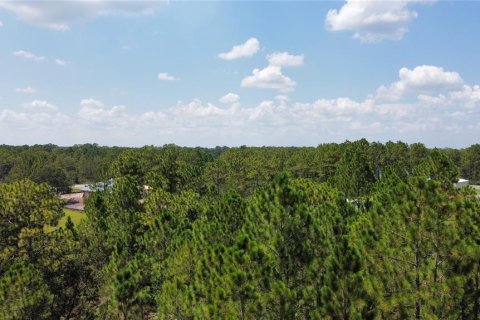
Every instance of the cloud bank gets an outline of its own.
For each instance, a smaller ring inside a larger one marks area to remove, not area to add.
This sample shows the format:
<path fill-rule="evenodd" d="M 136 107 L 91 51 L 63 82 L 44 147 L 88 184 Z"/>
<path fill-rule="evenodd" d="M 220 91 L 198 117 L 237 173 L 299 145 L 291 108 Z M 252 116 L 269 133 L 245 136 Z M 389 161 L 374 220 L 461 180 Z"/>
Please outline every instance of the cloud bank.
<path fill-rule="evenodd" d="M 421 65 L 416 67 L 400 69 L 398 80 L 390 84 L 381 85 L 364 99 L 360 100 L 344 97 L 330 99 L 320 98 L 310 102 L 293 101 L 284 95 L 252 105 L 242 105 L 237 94 L 229 93 L 220 98 L 221 106 L 196 99 L 188 102 L 179 102 L 173 106 L 136 114 L 124 105 L 109 106 L 98 100 L 90 98 L 81 100 L 76 113 L 68 115 L 48 101 L 36 100 L 23 105 L 29 111 L 17 111 L 12 108 L 0 108 L 0 131 L 5 143 L 18 143 L 20 137 L 23 142 L 70 144 L 91 141 L 114 145 L 136 145 L 174 143 L 185 145 L 213 146 L 218 145 L 315 145 L 322 142 L 340 141 L 365 137 L 371 140 L 403 140 L 409 142 L 422 141 L 430 145 L 442 146 L 449 145 L 464 146 L 475 143 L 480 133 L 480 84 L 467 84 L 457 72 L 445 70 L 438 66 Z M 36 135 L 32 138 L 31 131 L 35 129 Z M 63 132 L 57 136 L 51 133 Z"/>

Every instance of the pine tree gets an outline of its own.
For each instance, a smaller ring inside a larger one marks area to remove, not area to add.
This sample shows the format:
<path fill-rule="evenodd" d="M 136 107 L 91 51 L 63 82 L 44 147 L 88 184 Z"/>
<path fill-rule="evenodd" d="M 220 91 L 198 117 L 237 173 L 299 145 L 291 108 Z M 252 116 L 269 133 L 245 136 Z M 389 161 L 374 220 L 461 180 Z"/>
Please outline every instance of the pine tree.
<path fill-rule="evenodd" d="M 19 320 L 50 319 L 51 314 L 50 305 L 53 300 L 53 296 L 49 291 L 48 287 L 44 281 L 41 273 L 33 266 L 20 261 L 16 261 L 0 278 L 0 318 L 7 320 Z"/>

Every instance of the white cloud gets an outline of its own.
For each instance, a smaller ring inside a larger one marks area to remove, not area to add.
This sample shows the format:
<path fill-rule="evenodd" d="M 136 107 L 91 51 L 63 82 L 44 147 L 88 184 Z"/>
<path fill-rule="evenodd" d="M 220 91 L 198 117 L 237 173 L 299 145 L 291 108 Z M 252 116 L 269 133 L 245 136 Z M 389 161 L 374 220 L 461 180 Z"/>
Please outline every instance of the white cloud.
<path fill-rule="evenodd" d="M 343 115 L 351 115 L 366 114 L 372 111 L 373 106 L 373 102 L 370 100 L 366 100 L 362 102 L 358 102 L 347 97 L 340 97 L 342 98 L 330 99 L 320 99 L 316 101 L 312 104 L 310 106 L 311 109 L 319 114 L 326 114 L 338 116 Z M 300 107 L 300 104 L 297 106 Z"/>
<path fill-rule="evenodd" d="M 126 119 L 127 117 L 124 106 L 114 106 L 110 108 L 105 106 L 102 102 L 91 98 L 81 100 L 80 105 L 81 107 L 78 113 L 81 119 L 86 121 L 97 124 L 102 123 L 112 123 L 120 124 L 122 119 Z"/>
<path fill-rule="evenodd" d="M 269 65 L 283 67 L 287 67 L 302 66 L 304 63 L 304 55 L 292 55 L 287 52 L 277 52 L 267 56 L 267 59 L 269 63 Z"/>
<path fill-rule="evenodd" d="M 162 112 L 156 111 L 158 112 L 151 111 L 143 113 L 144 114 L 139 115 L 140 123 L 147 124 L 156 124 L 164 122 L 166 118 L 165 114 Z"/>
<path fill-rule="evenodd" d="M 211 103 L 207 103 L 205 106 L 200 99 L 196 99 L 186 104 L 178 103 L 176 107 L 171 109 L 172 114 L 177 117 L 176 121 L 181 121 L 182 117 L 185 117 L 185 119 L 192 118 L 201 118 L 210 117 L 225 116 L 232 115 L 236 111 L 236 106 L 233 106 L 227 109 L 220 108 Z"/>
<path fill-rule="evenodd" d="M 72 137 L 68 134 L 74 134 L 76 122 L 66 115 L 58 112 L 46 112 L 39 110 L 30 110 L 27 112 L 20 112 L 9 109 L 0 109 L 0 134 L 4 143 L 15 144 L 20 144 L 57 143 L 55 144 L 71 145 Z M 69 130 L 65 130 L 65 124 L 68 124 Z"/>
<path fill-rule="evenodd" d="M 35 100 L 28 103 L 23 104 L 24 107 L 28 109 L 31 109 L 45 111 L 52 111 L 57 110 L 57 107 L 47 101 L 41 100 Z"/>
<path fill-rule="evenodd" d="M 4 25 L 2 21 L 0 19 L 0 27 L 4 27 L 2 26 Z"/>
<path fill-rule="evenodd" d="M 28 87 L 20 88 L 16 88 L 15 91 L 19 93 L 21 93 L 32 94 L 36 92 L 37 91 L 33 88 L 29 86 Z"/>
<path fill-rule="evenodd" d="M 233 135 L 228 138 L 241 144 L 249 143 L 257 145 L 268 144 L 316 144 L 323 141 L 334 141 L 366 137 L 372 140 L 404 140 L 408 142 L 418 141 L 418 135 L 422 136 L 422 141 L 428 144 L 444 146 L 474 143 L 479 130 L 478 121 L 480 113 L 480 85 L 462 85 L 463 81 L 458 73 L 444 70 L 440 67 L 420 66 L 411 70 L 405 69 L 399 73 L 407 89 L 393 101 L 386 101 L 374 95 L 369 95 L 363 100 L 357 100 L 347 97 L 332 99 L 321 99 L 311 102 L 290 102 L 287 96 L 283 95 L 276 96 L 274 101 L 264 101 L 253 107 L 242 107 L 238 105 L 226 109 L 217 107 L 211 104 L 203 104 L 198 100 L 177 106 L 176 113 L 166 116 L 182 127 L 187 126 L 191 132 L 209 132 L 208 138 L 219 141 L 216 137 L 228 133 Z M 442 92 L 435 96 L 418 93 L 422 91 Z"/>
<path fill-rule="evenodd" d="M 408 7 L 412 3 L 430 3 L 434 1 L 415 0 L 377 1 L 347 0 L 345 4 L 339 10 L 333 9 L 328 11 L 325 22 L 328 29 L 332 31 L 339 31 L 348 30 L 354 33 L 353 37 L 363 42 L 378 42 L 384 40 L 401 40 L 407 31 L 408 33 L 408 23 L 419 15 Z"/>
<path fill-rule="evenodd" d="M 175 81 L 180 79 L 178 78 L 177 78 L 165 72 L 163 72 L 158 74 L 158 79 L 164 81 Z"/>
<path fill-rule="evenodd" d="M 236 103 L 240 100 L 240 96 L 236 94 L 232 93 L 228 93 L 220 98 L 219 101 L 222 103 L 230 104 L 232 103 Z"/>
<path fill-rule="evenodd" d="M 287 102 L 291 99 L 286 95 L 277 95 L 276 97 L 275 95 L 275 100 L 279 101 L 280 102 Z"/>
<path fill-rule="evenodd" d="M 56 60 L 55 58 L 55 63 L 60 66 L 64 66 L 68 63 L 66 61 L 62 60 L 57 58 Z"/>
<path fill-rule="evenodd" d="M 282 67 L 294 67 L 303 65 L 304 61 L 304 55 L 292 55 L 287 52 L 277 52 L 266 56 L 269 64 L 269 65 L 263 69 L 259 69 L 257 68 L 252 71 L 252 75 L 245 77 L 241 82 L 241 87 L 253 87 L 277 90 L 284 93 L 292 91 L 296 85 L 296 82 L 282 73 Z"/>
<path fill-rule="evenodd" d="M 18 18 L 34 25 L 59 30 L 68 30 L 71 24 L 80 20 L 101 16 L 122 15 L 130 16 L 151 15 L 167 1 L 119 1 L 97 0 L 88 1 L 86 0 L 62 1 L 16 1 L 9 0 L 0 2 L 0 7 L 15 13 Z"/>
<path fill-rule="evenodd" d="M 290 78 L 282 74 L 281 67 L 277 66 L 272 66 L 270 65 L 263 69 L 254 69 L 251 76 L 245 77 L 241 82 L 241 87 L 255 87 L 260 88 L 273 89 L 277 90 L 281 92 L 289 92 L 293 90 L 297 83 Z"/>
<path fill-rule="evenodd" d="M 421 138 L 422 142 L 432 146 L 452 146 L 461 147 L 478 142 L 480 134 L 480 84 L 464 84 L 460 76 L 442 74 L 434 80 L 424 81 L 430 73 L 421 71 L 423 66 L 402 72 L 401 82 L 409 83 L 408 87 L 431 88 L 433 82 L 435 89 L 425 93 L 414 90 L 398 96 L 396 100 L 387 101 L 372 93 L 364 99 L 354 99 L 350 97 L 340 97 L 331 99 L 321 98 L 305 102 L 293 101 L 284 95 L 278 95 L 272 100 L 264 100 L 252 105 L 242 105 L 239 101 L 226 105 L 219 105 L 194 99 L 186 102 L 179 102 L 171 107 L 137 113 L 130 111 L 124 106 L 108 106 L 96 99 L 85 99 L 80 102 L 79 111 L 75 116 L 69 117 L 56 112 L 33 109 L 28 112 L 19 112 L 0 108 L 0 134 L 5 143 L 25 143 L 54 142 L 68 145 L 90 141 L 113 145 L 137 145 L 175 143 L 182 145 L 200 145 L 204 146 L 227 145 L 314 145 L 325 142 L 352 140 L 364 137 L 374 141 L 401 140 L 408 142 L 417 142 Z M 226 94 L 231 100 L 236 96 Z M 70 130 L 64 130 L 67 122 Z M 45 105 L 42 101 L 35 105 Z M 463 83 L 459 86 L 449 84 Z M 34 138 L 30 132 L 36 132 Z M 52 132 L 63 133 L 53 135 Z"/>
<path fill-rule="evenodd" d="M 87 98 L 89 99 L 82 99 L 80 102 L 80 106 L 83 107 L 99 108 L 103 108 L 104 106 L 104 105 L 101 101 L 91 98 Z"/>
<path fill-rule="evenodd" d="M 106 106 L 102 101 L 90 98 L 81 100 L 78 115 L 80 117 L 82 124 L 101 131 L 105 128 L 112 130 L 122 130 L 129 129 L 144 130 L 146 126 L 157 125 L 163 122 L 166 117 L 164 113 L 159 111 L 150 111 L 137 115 L 129 114 L 126 107 L 122 105 L 112 106 L 113 107 Z"/>
<path fill-rule="evenodd" d="M 445 108 L 454 109 L 460 106 L 464 108 L 462 114 L 480 113 L 480 85 L 464 85 L 460 88 L 455 90 L 449 91 L 448 90 L 442 93 L 437 93 L 436 95 L 420 94 L 418 97 L 418 101 L 425 105 L 436 108 Z M 455 116 L 459 114 L 458 112 L 455 112 Z"/>
<path fill-rule="evenodd" d="M 377 91 L 377 99 L 396 100 L 413 95 L 424 94 L 429 94 L 454 88 L 460 88 L 464 82 L 460 75 L 456 72 L 444 71 L 444 69 L 436 66 L 422 65 L 423 66 L 418 66 L 411 70 L 405 67 L 400 69 L 399 74 L 399 81 L 395 82 L 388 86 L 380 86 Z"/>
<path fill-rule="evenodd" d="M 400 81 L 408 86 L 418 88 L 444 87 L 455 86 L 463 83 L 461 76 L 456 72 L 449 72 L 445 71 L 440 67 L 425 65 L 420 66 L 416 66 L 412 71 L 407 68 L 400 68 L 399 75 Z"/>
<path fill-rule="evenodd" d="M 8 109 L 4 109 L 0 111 L 0 123 L 8 125 L 13 125 L 13 127 L 9 128 L 2 126 L 0 126 L 1 129 L 7 129 L 3 133 L 9 132 L 13 134 L 17 133 L 19 129 L 26 129 L 26 132 L 33 136 L 31 129 L 45 128 L 54 129 L 56 125 L 60 125 L 64 126 L 68 121 L 71 121 L 69 117 L 63 114 L 59 113 L 48 113 L 40 111 L 36 112 L 19 112 Z M 12 133 L 12 128 L 15 130 Z"/>
<path fill-rule="evenodd" d="M 238 45 L 234 46 L 229 52 L 219 54 L 218 57 L 225 60 L 232 60 L 245 57 L 250 57 L 257 53 L 260 47 L 260 45 L 259 41 L 255 38 L 249 38 L 245 43 Z"/>
<path fill-rule="evenodd" d="M 12 53 L 15 56 L 21 57 L 37 61 L 41 61 L 46 59 L 46 57 L 42 56 L 38 56 L 32 53 L 32 52 L 22 50 L 18 50 Z"/>
<path fill-rule="evenodd" d="M 459 105 L 464 105 L 466 108 L 471 109 L 480 108 L 480 85 L 474 85 L 472 86 L 468 85 L 464 85 L 462 89 L 454 92 L 450 92 L 449 98 Z"/>

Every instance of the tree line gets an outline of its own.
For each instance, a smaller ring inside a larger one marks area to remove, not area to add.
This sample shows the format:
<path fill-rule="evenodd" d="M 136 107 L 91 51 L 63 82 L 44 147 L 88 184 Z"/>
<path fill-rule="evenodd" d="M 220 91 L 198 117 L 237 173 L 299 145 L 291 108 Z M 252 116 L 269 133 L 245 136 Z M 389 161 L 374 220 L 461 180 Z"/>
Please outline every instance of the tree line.
<path fill-rule="evenodd" d="M 480 319 L 480 201 L 472 188 L 456 189 L 454 183 L 466 167 L 459 166 L 468 154 L 471 178 L 476 174 L 475 160 L 480 158 L 477 145 L 461 150 L 428 149 L 420 144 L 389 143 L 383 144 L 360 140 L 341 144 L 326 144 L 313 148 L 182 148 L 173 145 L 122 150 L 107 160 L 103 177 L 114 177 L 114 188 L 93 193 L 88 199 L 85 211 L 87 218 L 75 226 L 69 219 L 65 225 L 52 231 L 44 226 L 56 226 L 62 215 L 62 204 L 51 185 L 26 179 L 6 179 L 0 185 L 0 319 L 421 319 Z"/>
<path fill-rule="evenodd" d="M 301 177 L 321 182 L 329 182 L 342 170 L 349 170 L 347 162 L 369 177 L 373 181 L 378 180 L 384 169 L 395 164 L 404 168 L 410 175 L 414 167 L 420 163 L 432 150 L 419 143 L 409 145 L 403 142 L 371 143 L 363 139 L 353 142 L 321 144 L 316 147 L 245 147 L 187 148 L 174 145 L 165 145 L 161 147 L 146 146 L 142 148 L 108 147 L 91 144 L 77 145 L 70 147 L 61 147 L 54 145 L 14 146 L 0 145 L 0 182 L 9 182 L 27 178 L 38 183 L 47 183 L 61 192 L 67 192 L 70 186 L 77 183 L 89 183 L 105 181 L 112 177 L 112 167 L 120 159 L 127 160 L 141 158 L 136 169 L 146 171 L 153 167 L 160 168 L 171 185 L 170 191 L 180 188 L 189 188 L 200 193 L 214 190 L 218 193 L 233 189 L 242 194 L 250 194 L 260 186 L 265 186 L 277 172 L 288 172 L 293 178 Z M 480 185 L 480 143 L 463 149 L 437 149 L 442 153 L 448 156 L 460 171 L 458 175 Z M 151 176 L 149 183 L 160 183 Z M 359 163 L 366 170 L 360 170 L 355 162 Z"/>

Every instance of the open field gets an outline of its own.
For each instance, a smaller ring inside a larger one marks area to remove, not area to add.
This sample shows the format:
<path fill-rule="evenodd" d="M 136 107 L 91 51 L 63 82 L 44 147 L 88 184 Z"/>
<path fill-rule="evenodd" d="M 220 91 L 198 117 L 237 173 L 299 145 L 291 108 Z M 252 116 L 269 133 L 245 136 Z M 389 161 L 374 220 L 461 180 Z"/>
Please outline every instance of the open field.
<path fill-rule="evenodd" d="M 86 214 L 82 211 L 78 211 L 65 208 L 64 209 L 65 216 L 61 218 L 59 222 L 59 226 L 64 226 L 67 221 L 67 217 L 70 217 L 72 221 L 75 225 L 78 225 L 82 219 L 83 220 L 86 216 Z"/>
<path fill-rule="evenodd" d="M 62 209 L 64 210 L 65 215 L 60 219 L 58 224 L 57 227 L 55 227 L 45 226 L 45 229 L 47 232 L 55 230 L 56 228 L 65 226 L 67 220 L 69 216 L 75 225 L 78 225 L 85 217 L 86 219 L 86 214 L 82 211 L 78 211 L 69 209 L 67 208 Z"/>

